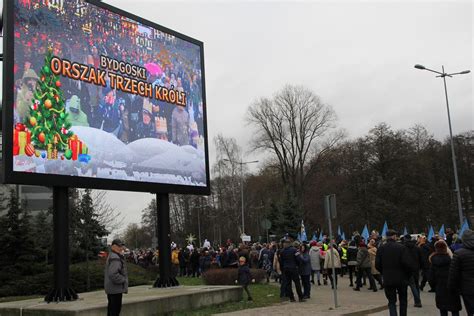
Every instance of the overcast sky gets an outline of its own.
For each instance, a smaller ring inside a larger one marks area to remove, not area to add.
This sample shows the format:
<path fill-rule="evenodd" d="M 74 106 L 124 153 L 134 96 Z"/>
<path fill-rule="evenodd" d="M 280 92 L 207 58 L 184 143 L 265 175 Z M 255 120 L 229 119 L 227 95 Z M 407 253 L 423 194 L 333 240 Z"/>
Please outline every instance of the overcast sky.
<path fill-rule="evenodd" d="M 449 135 L 442 80 L 427 72 L 414 69 L 412 65 L 419 63 L 434 69 L 440 69 L 443 64 L 450 73 L 472 68 L 473 38 L 473 9 L 471 1 L 304 1 L 297 2 L 245 1 L 177 1 L 170 2 L 138 0 L 107 0 L 108 3 L 205 42 L 205 57 L 208 123 L 211 163 L 214 157 L 212 138 L 220 133 L 228 137 L 235 137 L 242 148 L 247 149 L 253 132 L 244 124 L 244 116 L 249 103 L 261 96 L 270 96 L 287 83 L 304 85 L 319 95 L 323 101 L 333 106 L 339 118 L 339 126 L 346 129 L 350 137 L 362 136 L 377 123 L 386 122 L 396 129 L 408 128 L 417 123 L 424 124 L 439 140 Z M 472 74 L 447 80 L 454 134 L 474 128 L 473 91 Z M 128 221 L 139 221 L 139 211 L 152 195 L 111 193 L 113 200 L 126 216 Z M 256 158 L 249 155 L 245 159 Z"/>
<path fill-rule="evenodd" d="M 228 137 L 234 137 L 245 150 L 252 135 L 251 129 L 243 121 L 248 104 L 260 96 L 270 96 L 286 83 L 303 85 L 312 90 L 335 109 L 339 119 L 339 126 L 347 130 L 349 137 L 353 138 L 366 134 L 370 128 L 383 121 L 397 129 L 406 129 L 420 122 L 440 140 L 448 135 L 448 127 L 442 80 L 427 72 L 414 69 L 416 62 L 437 70 L 444 64 L 449 73 L 472 68 L 473 38 L 473 1 L 287 1 L 204 1 L 106 0 L 105 2 L 200 40 L 204 42 L 209 140 L 211 164 L 214 160 L 213 137 L 220 133 Z M 447 80 L 454 134 L 474 128 L 473 91 L 472 73 Z M 109 192 L 110 201 L 126 216 L 126 223 L 140 221 L 140 211 L 150 200 L 152 194 Z M 256 158 L 248 154 L 244 159 Z"/>

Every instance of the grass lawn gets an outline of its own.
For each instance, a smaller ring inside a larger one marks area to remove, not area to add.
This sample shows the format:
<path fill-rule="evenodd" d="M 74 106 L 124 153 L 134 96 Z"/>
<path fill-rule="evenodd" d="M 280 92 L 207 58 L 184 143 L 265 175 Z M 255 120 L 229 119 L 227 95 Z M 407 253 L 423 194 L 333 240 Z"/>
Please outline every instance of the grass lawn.
<path fill-rule="evenodd" d="M 280 302 L 279 295 L 279 288 L 278 286 L 263 284 L 254 284 L 249 287 L 254 302 L 248 302 L 247 299 L 246 293 L 243 294 L 244 301 L 240 302 L 231 302 L 213 306 L 205 307 L 200 309 L 188 311 L 176 312 L 171 315 L 175 316 L 194 315 L 194 316 L 203 315 L 210 315 L 218 313 L 223 313 L 252 308 L 269 306 Z M 200 285 L 198 284 L 188 284 L 191 285 Z M 179 279 L 181 283 L 181 278 L 179 278 Z M 187 278 L 193 280 L 193 278 Z"/>
<path fill-rule="evenodd" d="M 0 299 L 0 303 L 10 302 L 17 301 L 32 299 L 37 298 L 44 298 L 44 296 L 34 295 L 30 295 L 32 296 L 17 296 L 1 297 Z"/>

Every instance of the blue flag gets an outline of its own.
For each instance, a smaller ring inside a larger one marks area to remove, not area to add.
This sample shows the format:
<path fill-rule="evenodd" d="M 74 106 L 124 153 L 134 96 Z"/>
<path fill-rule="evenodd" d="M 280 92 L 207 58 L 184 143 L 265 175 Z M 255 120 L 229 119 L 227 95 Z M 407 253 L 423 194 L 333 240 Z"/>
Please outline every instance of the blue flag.
<path fill-rule="evenodd" d="M 341 235 L 342 240 L 346 240 L 346 237 L 344 232 L 342 232 L 342 237 Z"/>
<path fill-rule="evenodd" d="M 300 240 L 300 241 L 304 242 L 307 241 L 307 235 L 305 229 L 304 223 L 302 219 L 301 223 Z"/>
<path fill-rule="evenodd" d="M 408 233 L 407 227 L 405 225 L 403 235 L 407 235 Z"/>
<path fill-rule="evenodd" d="M 337 232 L 338 236 L 342 236 L 341 229 L 340 225 L 339 227 L 338 225 L 338 231 Z"/>
<path fill-rule="evenodd" d="M 361 235 L 365 240 L 366 244 L 368 241 L 369 237 L 369 233 L 367 225 L 365 225 L 361 234 Z"/>
<path fill-rule="evenodd" d="M 380 236 L 384 237 L 384 235 L 385 237 L 388 229 L 387 220 L 386 222 L 385 220 L 384 225 L 382 229 L 381 235 Z"/>
<path fill-rule="evenodd" d="M 460 231 L 458 235 L 461 239 L 462 237 L 462 236 L 467 229 L 469 229 L 469 225 L 467 219 L 465 219 Z"/>
<path fill-rule="evenodd" d="M 445 229 L 445 225 L 443 224 L 440 229 L 438 234 L 439 234 L 440 237 L 444 239 L 446 238 Z"/>
<path fill-rule="evenodd" d="M 299 232 L 297 235 L 297 240 L 301 241 L 301 235 Z"/>
<path fill-rule="evenodd" d="M 312 241 L 317 241 L 318 240 L 315 232 L 314 234 L 313 232 Z"/>
<path fill-rule="evenodd" d="M 432 225 L 431 225 L 428 233 L 428 237 L 427 238 L 429 243 L 431 240 L 433 236 L 434 238 L 434 229 Z"/>
<path fill-rule="evenodd" d="M 318 240 L 319 242 L 323 241 L 323 233 L 321 229 L 320 234 Z"/>

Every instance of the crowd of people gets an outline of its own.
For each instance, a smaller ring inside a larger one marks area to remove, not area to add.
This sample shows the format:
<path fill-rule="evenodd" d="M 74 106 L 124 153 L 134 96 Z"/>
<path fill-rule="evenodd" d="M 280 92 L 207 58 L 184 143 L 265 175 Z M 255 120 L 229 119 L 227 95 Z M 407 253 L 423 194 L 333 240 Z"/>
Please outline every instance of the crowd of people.
<path fill-rule="evenodd" d="M 149 66 L 147 73 L 147 82 L 181 92 L 186 92 L 186 107 L 172 105 L 154 98 L 146 98 L 105 87 L 61 77 L 61 86 L 70 120 L 73 126 L 88 126 L 110 132 L 126 144 L 142 138 L 157 138 L 171 142 L 181 146 L 186 145 L 198 146 L 203 134 L 203 112 L 201 59 L 199 46 L 176 37 L 145 26 L 101 9 L 93 5 L 85 4 L 80 7 L 75 1 L 66 1 L 59 7 L 40 1 L 16 3 L 15 37 L 14 73 L 15 79 L 15 123 L 22 123 L 28 117 L 34 93 L 37 87 L 47 50 L 51 48 L 55 56 L 99 69 L 101 55 L 145 68 Z"/>
<path fill-rule="evenodd" d="M 409 235 L 399 236 L 394 230 L 388 230 L 385 236 L 381 236 L 374 230 L 367 240 L 355 232 L 350 240 L 332 240 L 332 245 L 328 237 L 324 236 L 322 241 L 299 242 L 290 234 L 285 235 L 279 242 L 244 244 L 236 245 L 229 240 L 223 245 L 211 246 L 207 239 L 201 249 L 192 244 L 181 248 L 172 243 L 172 262 L 174 276 L 199 277 L 210 269 L 219 268 L 238 268 L 244 265 L 253 269 L 262 269 L 266 272 L 267 282 L 273 280 L 280 283 L 280 298 L 296 301 L 292 288 L 294 283 L 298 299 L 302 302 L 311 297 L 311 290 L 319 286 L 338 287 L 338 278 L 348 276 L 349 286 L 359 292 L 365 286 L 372 291 L 384 290 L 389 303 L 390 315 L 397 315 L 396 304 L 398 295 L 401 316 L 407 314 L 407 292 L 409 287 L 413 294 L 415 307 L 422 308 L 420 291 L 436 292 L 436 305 L 442 315 L 447 315 L 448 311 L 457 316 L 462 308 L 460 296 L 462 296 L 469 316 L 474 312 L 474 232 L 468 229 L 461 238 L 448 229 L 443 237 L 436 235 L 430 240 L 423 234 L 415 236 Z M 128 254 L 128 261 L 145 266 L 158 263 L 159 252 L 147 251 L 133 251 Z M 335 277 L 331 271 L 335 268 Z"/>

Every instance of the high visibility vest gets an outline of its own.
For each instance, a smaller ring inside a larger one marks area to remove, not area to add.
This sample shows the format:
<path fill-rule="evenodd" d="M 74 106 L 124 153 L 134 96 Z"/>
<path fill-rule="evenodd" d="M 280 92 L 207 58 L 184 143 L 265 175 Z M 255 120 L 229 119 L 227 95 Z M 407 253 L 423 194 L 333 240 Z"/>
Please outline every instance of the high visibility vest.
<path fill-rule="evenodd" d="M 342 252 L 342 258 L 340 259 L 344 260 L 347 260 L 347 249 L 343 247 L 341 248 Z"/>
<path fill-rule="evenodd" d="M 327 251 L 329 247 L 327 244 L 323 244 L 323 247 L 324 251 Z"/>

